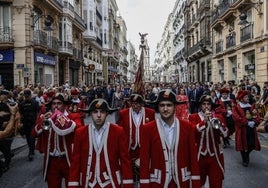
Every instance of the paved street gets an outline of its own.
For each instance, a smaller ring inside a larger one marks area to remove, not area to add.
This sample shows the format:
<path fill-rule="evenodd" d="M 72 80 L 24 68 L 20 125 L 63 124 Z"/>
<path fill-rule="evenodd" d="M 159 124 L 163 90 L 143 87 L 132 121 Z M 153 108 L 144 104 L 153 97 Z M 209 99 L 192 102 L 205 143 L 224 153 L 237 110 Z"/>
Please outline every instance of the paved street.
<path fill-rule="evenodd" d="M 259 135 L 262 147 L 262 151 L 253 151 L 250 156 L 250 162 L 249 167 L 242 167 L 240 153 L 234 150 L 234 140 L 231 140 L 231 147 L 224 149 L 225 163 L 225 178 L 223 184 L 223 188 L 262 188 L 267 187 L 268 183 L 268 133 L 260 134 Z M 4 174 L 0 179 L 0 187 L 9 188 L 37 188 L 45 188 L 46 184 L 42 178 L 43 155 L 36 152 L 35 159 L 31 162 L 27 161 L 27 156 L 28 152 L 27 147 L 17 147 L 20 148 L 16 150 L 15 155 L 12 159 L 11 166 L 10 170 Z M 14 140 L 13 144 L 18 146 L 22 146 L 26 143 L 25 139 L 19 137 Z M 110 116 L 108 120 L 112 122 L 114 121 L 114 117 Z M 91 122 L 90 118 L 86 118 L 86 123 Z"/>

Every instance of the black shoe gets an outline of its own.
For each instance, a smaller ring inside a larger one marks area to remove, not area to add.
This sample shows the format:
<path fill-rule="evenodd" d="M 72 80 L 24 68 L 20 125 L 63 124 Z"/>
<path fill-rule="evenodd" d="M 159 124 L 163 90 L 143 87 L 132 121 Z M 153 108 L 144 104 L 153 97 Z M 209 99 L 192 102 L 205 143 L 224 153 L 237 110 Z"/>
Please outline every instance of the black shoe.
<path fill-rule="evenodd" d="M 228 146 L 225 144 L 223 144 L 223 148 L 226 148 Z"/>
<path fill-rule="evenodd" d="M 244 162 L 241 164 L 245 167 L 248 167 L 248 162 Z"/>
<path fill-rule="evenodd" d="M 34 157 L 32 156 L 34 155 L 30 154 L 28 156 L 28 160 L 31 161 L 32 161 Z"/>
<path fill-rule="evenodd" d="M 3 167 L 2 168 L 2 173 L 4 173 L 8 171 L 9 170 L 9 166 L 5 166 Z"/>

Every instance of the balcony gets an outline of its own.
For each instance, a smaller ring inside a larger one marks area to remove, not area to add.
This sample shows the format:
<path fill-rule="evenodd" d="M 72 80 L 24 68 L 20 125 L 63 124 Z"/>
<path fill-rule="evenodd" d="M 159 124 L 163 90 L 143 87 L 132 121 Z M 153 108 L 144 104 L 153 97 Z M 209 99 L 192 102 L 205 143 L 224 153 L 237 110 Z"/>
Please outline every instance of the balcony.
<path fill-rule="evenodd" d="M 223 40 L 218 40 L 220 41 L 216 42 L 216 53 L 218 53 L 223 51 Z"/>
<path fill-rule="evenodd" d="M 0 27 L 0 41 L 1 45 L 3 43 L 13 43 L 14 41 L 12 34 L 12 31 L 10 27 Z"/>
<path fill-rule="evenodd" d="M 246 26 L 242 28 L 241 27 L 240 34 L 240 41 L 241 43 L 253 38 L 253 24 L 250 24 Z"/>
<path fill-rule="evenodd" d="M 48 38 L 47 33 L 44 31 L 40 30 L 36 30 L 35 29 L 33 38 L 34 40 L 34 45 L 43 46 L 47 46 L 48 44 L 47 40 Z"/>
<path fill-rule="evenodd" d="M 236 32 L 234 31 L 230 33 L 228 34 L 230 35 L 226 36 L 226 49 L 227 49 L 236 45 Z"/>
<path fill-rule="evenodd" d="M 61 53 L 70 54 L 68 55 L 73 55 L 73 52 L 72 43 L 65 41 L 59 41 L 59 52 Z"/>
<path fill-rule="evenodd" d="M 49 36 L 48 39 L 47 43 L 48 41 L 48 47 L 56 51 L 58 51 L 59 47 L 58 38 L 51 36 Z"/>

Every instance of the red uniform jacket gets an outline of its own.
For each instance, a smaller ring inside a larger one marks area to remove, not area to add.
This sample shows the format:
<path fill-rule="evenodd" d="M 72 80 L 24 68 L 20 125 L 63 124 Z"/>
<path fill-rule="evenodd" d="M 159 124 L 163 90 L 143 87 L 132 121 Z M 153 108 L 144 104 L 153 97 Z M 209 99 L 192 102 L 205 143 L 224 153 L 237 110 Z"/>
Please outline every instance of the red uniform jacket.
<path fill-rule="evenodd" d="M 247 130 L 246 132 L 248 121 L 245 116 L 244 111 L 240 106 L 238 102 L 237 106 L 236 104 L 232 110 L 232 114 L 235 124 L 235 130 L 236 150 L 239 151 L 244 151 L 248 150 L 247 137 Z M 256 129 L 254 126 L 255 145 L 255 150 L 260 150 L 260 144 L 257 133 Z M 254 121 L 256 126 L 259 124 L 260 120 L 260 115 L 257 113 L 255 118 L 252 120 Z M 250 112 L 251 110 L 251 112 L 255 109 L 253 105 L 252 104 Z"/>
<path fill-rule="evenodd" d="M 124 187 L 133 187 L 132 171 L 131 164 L 127 148 L 126 137 L 121 127 L 117 125 L 108 123 L 105 125 L 107 126 L 103 134 L 101 143 L 98 149 L 92 138 L 93 130 L 93 125 L 89 125 L 78 129 L 75 134 L 74 147 L 69 174 L 69 180 L 68 187 L 70 188 L 74 187 L 85 188 L 92 187 L 96 188 L 108 186 L 108 187 L 119 188 L 121 184 Z"/>
<path fill-rule="evenodd" d="M 140 136 L 136 134 L 136 133 L 140 134 L 140 130 L 137 130 L 136 132 L 136 127 L 134 121 L 133 122 L 131 111 L 132 113 L 132 108 L 128 108 L 126 109 L 120 110 L 119 115 L 118 125 L 122 126 L 124 129 L 125 133 L 128 137 L 127 138 L 127 142 L 128 148 L 130 151 L 130 147 L 137 147 L 137 148 L 133 153 L 131 150 L 130 154 L 132 159 L 134 158 L 135 159 L 139 158 L 140 138 Z M 155 120 L 155 111 L 149 108 L 142 107 L 141 114 L 142 112 L 142 118 L 141 123 L 138 127 L 140 128 L 142 125 L 151 121 Z"/>
<path fill-rule="evenodd" d="M 196 140 L 198 151 L 198 158 L 199 160 L 201 156 L 209 156 L 209 157 L 213 156 L 218 163 L 219 167 L 222 171 L 222 176 L 224 172 L 224 161 L 223 152 L 221 144 L 221 136 L 226 137 L 227 135 L 228 130 L 226 127 L 224 119 L 221 115 L 217 114 L 213 116 L 217 118 L 222 122 L 222 127 L 219 129 L 214 129 L 210 126 L 205 124 L 204 119 L 202 112 L 198 113 L 190 114 L 189 117 L 189 121 L 192 123 L 196 130 Z"/>
<path fill-rule="evenodd" d="M 155 121 L 150 122 L 141 127 L 141 139 L 140 162 L 140 188 L 167 188 L 170 181 L 171 175 L 173 180 L 178 184 L 180 188 L 188 188 L 192 186 L 194 188 L 201 188 L 200 182 L 199 167 L 197 157 L 197 153 L 196 146 L 194 138 L 194 130 L 188 121 L 181 120 L 175 119 L 176 123 L 174 135 L 174 150 L 170 152 L 167 145 L 165 141 L 163 128 L 159 119 Z M 170 168 L 174 169 L 172 174 L 172 169 L 170 172 Z M 169 154 L 173 152 L 173 156 Z M 170 160 L 174 157 L 174 161 Z M 171 163 L 168 161 L 172 161 Z"/>
<path fill-rule="evenodd" d="M 49 130 L 43 130 L 42 126 L 43 120 L 40 116 L 39 116 L 37 120 L 37 123 L 32 132 L 33 137 L 37 137 L 41 138 L 42 142 L 42 146 L 40 146 L 41 151 L 44 152 L 44 161 L 43 176 L 45 181 L 46 179 L 47 171 L 49 160 L 49 156 L 54 150 L 55 143 L 55 139 L 59 140 L 58 141 L 60 153 L 58 154 L 64 155 L 62 154 L 66 155 L 66 158 L 69 165 L 70 165 L 70 160 L 72 152 L 73 139 L 74 135 L 74 130 L 77 128 L 82 126 L 82 122 L 80 121 L 80 117 L 74 118 L 76 119 L 72 121 L 72 125 L 68 128 L 63 130 L 59 129 L 50 128 Z M 68 117 L 68 113 L 65 111 L 66 116 Z M 51 126 L 54 127 L 54 125 Z"/>

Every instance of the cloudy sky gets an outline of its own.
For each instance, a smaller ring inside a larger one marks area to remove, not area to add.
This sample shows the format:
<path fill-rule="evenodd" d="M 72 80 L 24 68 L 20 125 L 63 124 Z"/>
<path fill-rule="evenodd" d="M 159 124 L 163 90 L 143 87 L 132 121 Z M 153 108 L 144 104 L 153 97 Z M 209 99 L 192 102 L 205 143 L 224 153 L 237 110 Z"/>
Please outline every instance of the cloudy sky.
<path fill-rule="evenodd" d="M 152 64 L 153 57 L 155 53 L 157 43 L 161 40 L 162 33 L 167 20 L 168 16 L 172 11 L 176 0 L 116 0 L 119 10 L 120 14 L 126 22 L 127 30 L 127 40 L 129 40 L 135 45 L 136 53 L 139 57 L 140 51 L 138 47 L 140 43 L 140 38 L 139 33 L 149 33 L 146 37 L 150 48 L 151 62 Z"/>

